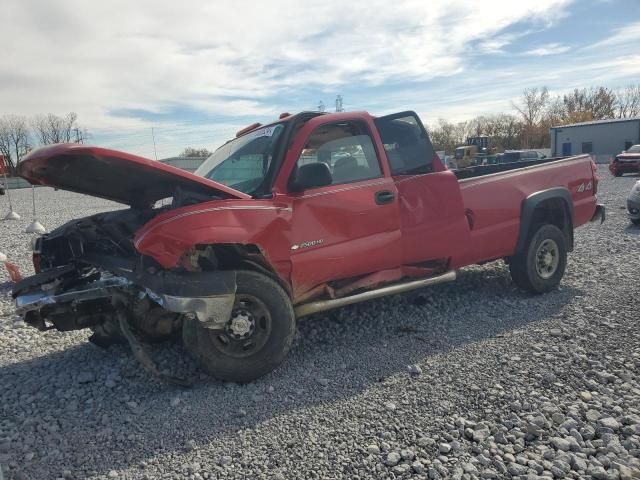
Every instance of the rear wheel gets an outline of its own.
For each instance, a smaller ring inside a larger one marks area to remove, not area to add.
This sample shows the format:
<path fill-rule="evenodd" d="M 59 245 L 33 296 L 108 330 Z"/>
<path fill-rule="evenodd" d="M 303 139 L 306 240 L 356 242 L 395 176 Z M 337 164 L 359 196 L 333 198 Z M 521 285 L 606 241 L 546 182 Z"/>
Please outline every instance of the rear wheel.
<path fill-rule="evenodd" d="M 295 331 L 295 318 L 292 306 L 287 294 L 275 281 L 259 273 L 248 271 L 238 271 L 237 276 L 237 288 L 235 301 L 230 318 L 222 330 L 213 330 L 205 328 L 197 319 L 186 319 L 183 324 L 183 340 L 186 347 L 204 371 L 219 379 L 243 383 L 249 382 L 260 377 L 273 370 L 282 363 L 290 348 Z"/>
<path fill-rule="evenodd" d="M 636 218 L 638 219 L 631 219 L 631 222 L 635 225 L 640 225 L 640 218 Z"/>
<path fill-rule="evenodd" d="M 623 174 L 623 172 L 619 171 L 615 171 L 614 174 L 615 177 L 621 177 Z"/>
<path fill-rule="evenodd" d="M 554 225 L 545 224 L 541 226 L 532 236 L 523 252 L 512 257 L 509 264 L 510 270 L 514 283 L 522 289 L 535 293 L 543 293 L 551 290 L 559 284 L 564 274 L 566 266 L 567 254 L 565 237 L 562 231 Z"/>

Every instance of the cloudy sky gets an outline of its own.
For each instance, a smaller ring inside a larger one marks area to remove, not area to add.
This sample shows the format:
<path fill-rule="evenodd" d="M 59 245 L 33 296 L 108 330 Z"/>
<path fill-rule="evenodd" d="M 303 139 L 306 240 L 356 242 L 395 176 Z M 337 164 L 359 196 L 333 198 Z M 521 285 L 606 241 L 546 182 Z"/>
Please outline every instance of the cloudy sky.
<path fill-rule="evenodd" d="M 3 47 L 0 51 L 0 114 L 78 113 L 81 125 L 90 131 L 92 143 L 154 157 L 151 130 L 153 126 L 159 158 L 175 155 L 186 146 L 214 148 L 240 128 L 255 121 L 268 122 L 283 111 L 315 110 L 321 100 L 331 110 L 337 94 L 342 94 L 346 110 L 366 110 L 378 114 L 414 108 L 429 123 L 441 118 L 456 121 L 482 114 L 512 110 L 511 103 L 525 87 L 546 85 L 554 92 L 602 84 L 613 88 L 640 81 L 640 0 L 350 0 L 200 1 L 52 1 L 2 0 Z"/>

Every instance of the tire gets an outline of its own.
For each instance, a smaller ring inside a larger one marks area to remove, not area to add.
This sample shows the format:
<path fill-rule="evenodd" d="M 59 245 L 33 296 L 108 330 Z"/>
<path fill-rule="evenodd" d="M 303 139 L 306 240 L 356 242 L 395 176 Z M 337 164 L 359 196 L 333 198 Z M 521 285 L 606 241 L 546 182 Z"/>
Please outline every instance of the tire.
<path fill-rule="evenodd" d="M 615 171 L 614 174 L 615 177 L 621 177 L 623 174 L 623 172 L 619 171 Z"/>
<path fill-rule="evenodd" d="M 512 279 L 517 286 L 532 293 L 545 293 L 555 288 L 560 282 L 565 272 L 567 257 L 566 239 L 562 231 L 554 225 L 546 224 L 540 227 L 531 237 L 523 252 L 512 257 L 509 264 Z"/>
<path fill-rule="evenodd" d="M 640 225 L 640 218 L 636 219 L 631 219 L 632 224 L 637 226 Z"/>
<path fill-rule="evenodd" d="M 295 315 L 288 295 L 275 281 L 262 274 L 251 271 L 238 271 L 236 297 L 231 318 L 223 331 L 213 331 L 202 326 L 197 319 L 185 319 L 183 325 L 183 344 L 204 371 L 217 379 L 241 383 L 250 382 L 272 371 L 283 362 L 290 349 L 295 332 Z"/>

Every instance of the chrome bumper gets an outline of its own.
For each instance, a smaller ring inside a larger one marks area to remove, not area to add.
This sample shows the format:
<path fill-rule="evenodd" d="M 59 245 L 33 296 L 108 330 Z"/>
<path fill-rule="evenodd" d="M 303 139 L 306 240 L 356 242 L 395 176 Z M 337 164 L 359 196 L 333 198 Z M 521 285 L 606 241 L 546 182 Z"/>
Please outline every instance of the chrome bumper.
<path fill-rule="evenodd" d="M 129 280 L 122 277 L 111 276 L 94 281 L 83 286 L 56 293 L 42 289 L 41 291 L 22 294 L 15 297 L 16 313 L 23 315 L 33 311 L 39 311 L 45 307 L 53 305 L 65 305 L 72 309 L 83 302 L 103 299 L 107 300 L 118 294 L 126 293 L 132 295 L 147 296 L 166 310 L 176 313 L 192 315 L 200 321 L 204 327 L 214 329 L 222 329 L 230 317 L 235 299 L 235 293 L 228 293 L 216 295 L 196 297 L 185 297 L 156 293 L 147 288 L 138 286 Z"/>
<path fill-rule="evenodd" d="M 24 314 L 31 311 L 38 310 L 48 305 L 61 304 L 71 304 L 104 298 L 109 298 L 117 291 L 121 291 L 131 286 L 131 282 L 121 277 L 111 277 L 90 283 L 82 288 L 71 289 L 60 293 L 50 293 L 45 290 L 38 292 L 20 295 L 15 298 L 16 312 L 20 314 Z"/>

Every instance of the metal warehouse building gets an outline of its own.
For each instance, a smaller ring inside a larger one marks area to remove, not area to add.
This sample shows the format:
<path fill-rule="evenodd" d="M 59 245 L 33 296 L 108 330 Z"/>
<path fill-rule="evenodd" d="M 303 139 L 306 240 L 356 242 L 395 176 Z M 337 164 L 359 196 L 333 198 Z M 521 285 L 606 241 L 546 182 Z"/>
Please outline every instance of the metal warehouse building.
<path fill-rule="evenodd" d="M 607 162 L 611 156 L 617 154 L 635 144 L 640 144 L 640 117 L 630 119 L 617 119 L 594 121 L 558 126 L 550 128 L 551 150 L 552 156 L 565 156 L 586 153 L 594 155 L 598 162 Z"/>

